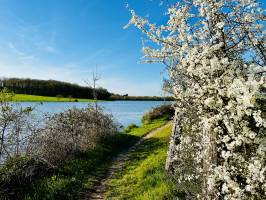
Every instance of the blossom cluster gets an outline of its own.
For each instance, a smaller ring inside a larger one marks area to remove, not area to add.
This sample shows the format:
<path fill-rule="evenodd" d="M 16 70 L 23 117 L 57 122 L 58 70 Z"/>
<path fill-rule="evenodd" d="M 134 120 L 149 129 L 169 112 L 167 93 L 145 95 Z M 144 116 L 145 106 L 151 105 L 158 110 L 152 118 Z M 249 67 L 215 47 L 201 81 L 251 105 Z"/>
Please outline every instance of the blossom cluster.
<path fill-rule="evenodd" d="M 256 101 L 258 94 L 266 84 L 265 69 L 266 64 L 265 45 L 266 34 L 262 22 L 265 18 L 264 12 L 255 0 L 192 0 L 190 1 L 181 1 L 169 7 L 168 12 L 169 19 L 166 25 L 157 26 L 138 16 L 132 10 L 132 18 L 130 22 L 143 31 L 149 39 L 156 43 L 158 48 L 144 47 L 144 53 L 148 61 L 164 63 L 167 67 L 172 85 L 172 90 L 175 96 L 176 120 L 177 131 L 173 131 L 173 138 L 178 138 L 178 142 L 171 142 L 170 146 L 172 169 L 179 188 L 189 194 L 193 193 L 199 199 L 257 199 L 266 197 L 266 123 L 263 113 Z"/>

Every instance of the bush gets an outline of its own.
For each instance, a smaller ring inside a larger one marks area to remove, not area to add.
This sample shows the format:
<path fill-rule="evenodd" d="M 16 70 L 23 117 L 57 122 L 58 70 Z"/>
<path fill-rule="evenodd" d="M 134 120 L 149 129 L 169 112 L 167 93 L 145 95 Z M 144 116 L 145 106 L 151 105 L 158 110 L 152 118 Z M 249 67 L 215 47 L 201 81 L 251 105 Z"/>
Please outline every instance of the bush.
<path fill-rule="evenodd" d="M 64 96 L 60 94 L 56 95 L 56 98 L 63 98 Z"/>
<path fill-rule="evenodd" d="M 166 104 L 158 107 L 153 108 L 152 110 L 144 114 L 144 116 L 142 118 L 142 123 L 147 124 L 151 122 L 152 120 L 161 118 L 165 118 L 166 120 L 170 120 L 174 115 L 175 111 L 172 105 L 170 104 Z"/>
<path fill-rule="evenodd" d="M 9 199 L 22 199 L 24 192 L 31 190 L 30 186 L 33 181 L 38 179 L 53 172 L 56 169 L 50 165 L 42 160 L 29 157 L 19 156 L 9 158 L 4 165 L 0 167 L 0 200 Z"/>
<path fill-rule="evenodd" d="M 69 155 L 73 155 L 74 153 L 79 152 L 85 151 L 89 149 L 92 149 L 99 143 L 103 140 L 116 134 L 117 130 L 116 126 L 113 121 L 112 116 L 104 113 L 103 114 L 102 110 L 97 110 L 91 107 L 82 109 L 73 108 L 61 113 L 56 114 L 49 118 L 42 129 L 38 131 L 38 132 L 35 136 L 31 138 L 30 146 L 29 148 L 32 154 L 40 157 L 55 165 L 59 164 L 66 159 Z"/>
<path fill-rule="evenodd" d="M 128 133 L 132 131 L 134 129 L 139 127 L 135 124 L 131 124 L 123 130 L 127 133 Z"/>

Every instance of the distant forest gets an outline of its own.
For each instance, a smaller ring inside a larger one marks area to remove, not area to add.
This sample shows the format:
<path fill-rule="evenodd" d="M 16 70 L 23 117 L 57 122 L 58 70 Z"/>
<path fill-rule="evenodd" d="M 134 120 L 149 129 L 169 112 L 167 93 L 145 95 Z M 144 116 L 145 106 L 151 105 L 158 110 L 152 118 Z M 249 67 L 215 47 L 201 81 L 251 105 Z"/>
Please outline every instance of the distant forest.
<path fill-rule="evenodd" d="M 164 97 L 156 96 L 130 96 L 126 95 L 112 94 L 113 95 L 109 98 L 112 100 L 120 100 L 137 101 L 173 101 L 174 99 L 173 97 L 169 96 Z"/>
<path fill-rule="evenodd" d="M 53 80 L 40 80 L 36 79 L 6 78 L 2 78 L 0 81 L 0 89 L 6 88 L 13 92 L 17 94 L 24 94 L 55 97 L 57 96 L 59 97 L 82 98 L 89 99 L 93 99 L 93 87 L 88 87 L 82 86 L 75 84 Z M 96 89 L 97 99 L 102 100 L 153 100 L 160 101 L 164 100 L 168 101 L 172 101 L 174 97 L 140 96 L 129 96 L 128 94 L 124 95 L 116 94 L 111 93 L 106 89 L 100 87 Z"/>
<path fill-rule="evenodd" d="M 91 87 L 87 87 L 60 81 L 50 80 L 25 79 L 15 78 L 2 78 L 0 81 L 0 87 L 3 88 L 7 88 L 15 93 L 20 94 L 25 94 L 45 96 L 49 96 L 53 97 L 60 96 L 65 97 L 80 98 L 93 99 L 93 88 Z M 103 88 L 98 88 L 96 89 L 97 97 L 98 99 L 103 100 L 110 99 L 111 93 L 107 90 Z"/>

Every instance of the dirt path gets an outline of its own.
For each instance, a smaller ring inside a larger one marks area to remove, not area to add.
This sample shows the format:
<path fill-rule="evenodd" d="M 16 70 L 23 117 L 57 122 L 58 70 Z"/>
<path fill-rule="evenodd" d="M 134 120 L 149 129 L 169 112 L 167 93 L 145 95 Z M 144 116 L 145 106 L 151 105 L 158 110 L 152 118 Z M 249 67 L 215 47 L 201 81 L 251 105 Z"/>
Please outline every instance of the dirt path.
<path fill-rule="evenodd" d="M 170 123 L 167 123 L 167 124 L 150 132 L 146 136 L 141 138 L 137 143 L 125 151 L 121 152 L 116 158 L 114 158 L 110 167 L 107 172 L 101 175 L 100 177 L 103 177 L 95 185 L 91 191 L 87 191 L 85 195 L 84 194 L 84 199 L 89 200 L 103 200 L 104 198 L 104 194 L 106 190 L 108 181 L 109 180 L 114 176 L 114 174 L 122 169 L 123 165 L 129 158 L 130 153 L 134 151 L 139 144 L 143 142 L 143 141 L 152 137 L 157 133 L 164 129 L 166 127 L 170 125 Z"/>

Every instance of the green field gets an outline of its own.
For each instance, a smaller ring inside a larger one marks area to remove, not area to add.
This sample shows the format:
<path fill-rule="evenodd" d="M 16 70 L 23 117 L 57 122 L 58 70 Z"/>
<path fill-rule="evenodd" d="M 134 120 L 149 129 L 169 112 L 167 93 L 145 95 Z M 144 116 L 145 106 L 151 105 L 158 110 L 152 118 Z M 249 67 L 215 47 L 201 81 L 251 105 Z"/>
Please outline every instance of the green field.
<path fill-rule="evenodd" d="M 71 98 L 61 97 L 57 97 L 39 96 L 35 95 L 19 94 L 15 94 L 12 100 L 16 102 L 92 102 L 95 100 L 89 99 Z"/>

